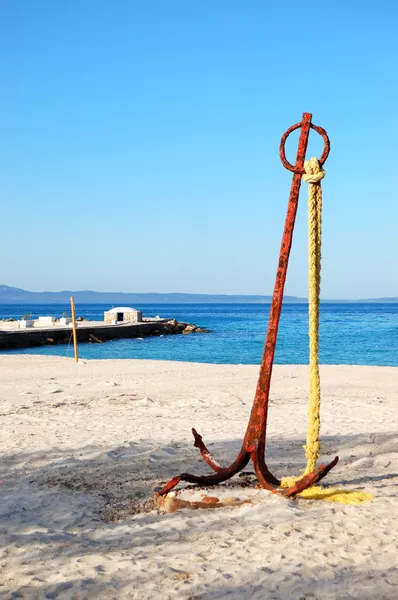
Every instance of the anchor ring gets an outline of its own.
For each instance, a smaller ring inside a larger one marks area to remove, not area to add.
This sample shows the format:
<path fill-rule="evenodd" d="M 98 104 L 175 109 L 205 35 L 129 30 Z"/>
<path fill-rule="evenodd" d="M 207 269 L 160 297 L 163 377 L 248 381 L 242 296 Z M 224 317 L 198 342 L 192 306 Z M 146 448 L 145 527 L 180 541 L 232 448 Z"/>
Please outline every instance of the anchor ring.
<path fill-rule="evenodd" d="M 286 158 L 285 149 L 285 144 L 288 137 L 291 133 L 302 126 L 302 122 L 299 122 L 289 128 L 283 135 L 281 139 L 280 146 L 280 158 L 283 165 L 286 169 L 294 173 L 300 174 L 304 174 L 306 170 L 302 167 L 299 167 L 291 165 Z M 326 132 L 323 128 L 310 123 L 310 128 L 314 129 L 324 140 L 324 149 L 321 157 L 319 160 L 320 165 L 323 166 L 327 159 L 330 152 L 330 141 Z"/>

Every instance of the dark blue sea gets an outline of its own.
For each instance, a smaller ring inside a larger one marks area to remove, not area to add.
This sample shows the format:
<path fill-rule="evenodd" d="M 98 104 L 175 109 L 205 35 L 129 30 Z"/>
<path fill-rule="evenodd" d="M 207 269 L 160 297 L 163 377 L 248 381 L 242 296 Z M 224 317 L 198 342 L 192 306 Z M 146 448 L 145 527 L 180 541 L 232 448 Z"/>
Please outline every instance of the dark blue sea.
<path fill-rule="evenodd" d="M 210 333 L 131 339 L 116 340 L 101 344 L 79 344 L 79 357 L 86 359 L 106 359 L 110 358 L 127 359 L 160 359 L 207 363 L 232 364 L 260 364 L 262 354 L 270 304 L 210 304 L 152 305 L 141 305 L 144 316 L 154 316 L 158 314 L 163 318 L 171 318 L 196 324 L 211 329 Z M 345 364 L 398 366 L 398 304 L 325 303 L 321 305 L 320 346 L 320 362 L 324 364 Z M 276 351 L 275 362 L 279 364 L 308 364 L 308 308 L 306 304 L 286 304 L 283 309 Z M 69 305 L 0 305 L 0 318 L 18 317 L 27 312 L 32 312 L 33 319 L 41 315 L 61 316 L 63 311 L 70 311 Z M 6 352 L 67 356 L 73 356 L 73 347 L 69 344 Z M 104 310 L 110 309 L 109 305 L 77 305 L 77 315 L 93 320 L 102 320 Z"/>

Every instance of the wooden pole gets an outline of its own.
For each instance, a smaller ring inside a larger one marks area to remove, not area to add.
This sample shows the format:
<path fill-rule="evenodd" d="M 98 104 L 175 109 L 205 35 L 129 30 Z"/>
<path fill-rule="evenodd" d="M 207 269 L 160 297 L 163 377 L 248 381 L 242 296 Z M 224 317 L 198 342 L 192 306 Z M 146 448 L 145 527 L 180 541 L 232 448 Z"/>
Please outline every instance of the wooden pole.
<path fill-rule="evenodd" d="M 76 324 L 75 315 L 75 311 L 74 296 L 70 297 L 71 304 L 72 318 L 73 333 L 74 351 L 75 361 L 77 364 L 78 360 L 78 354 L 77 337 Z"/>

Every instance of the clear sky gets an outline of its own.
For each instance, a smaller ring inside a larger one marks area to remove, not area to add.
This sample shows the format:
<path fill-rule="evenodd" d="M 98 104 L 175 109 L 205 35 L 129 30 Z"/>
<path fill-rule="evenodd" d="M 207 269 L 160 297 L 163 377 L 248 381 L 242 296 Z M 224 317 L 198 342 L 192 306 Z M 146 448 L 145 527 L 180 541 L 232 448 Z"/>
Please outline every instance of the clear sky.
<path fill-rule="evenodd" d="M 278 159 L 280 135 L 306 111 L 313 113 L 313 122 L 328 130 L 332 146 L 324 181 L 324 226 L 322 294 L 324 298 L 398 296 L 398 152 L 398 2 L 394 0 L 335 0 L 324 3 L 270 2 L 263 0 L 149 0 L 0 0 L 0 103 L 1 283 L 32 290 L 91 289 L 106 291 L 271 294 L 291 178 Z M 306 188 L 303 184 L 286 294 L 307 296 L 307 261 Z M 313 133 L 308 156 L 322 153 L 320 138 Z M 297 136 L 291 136 L 289 159 L 294 160 Z"/>

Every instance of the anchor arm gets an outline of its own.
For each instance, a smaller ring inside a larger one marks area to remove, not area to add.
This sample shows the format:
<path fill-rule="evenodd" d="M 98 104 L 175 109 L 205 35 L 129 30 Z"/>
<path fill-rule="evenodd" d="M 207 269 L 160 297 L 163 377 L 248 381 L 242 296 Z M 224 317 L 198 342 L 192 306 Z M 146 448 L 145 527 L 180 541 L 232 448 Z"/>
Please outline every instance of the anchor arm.
<path fill-rule="evenodd" d="M 221 472 L 212 475 L 204 476 L 197 476 L 187 473 L 183 473 L 170 480 L 159 492 L 160 496 L 164 495 L 170 491 L 181 481 L 203 485 L 215 485 L 227 480 L 246 467 L 250 459 L 250 454 L 246 452 L 241 451 L 237 458 L 232 465 Z"/>
<path fill-rule="evenodd" d="M 315 471 L 303 477 L 295 482 L 291 487 L 281 490 L 281 494 L 287 497 L 291 497 L 296 495 L 318 482 L 325 477 L 332 468 L 338 463 L 339 457 L 336 456 L 335 459 L 328 464 L 327 465 L 323 464 L 319 465 Z"/>
<path fill-rule="evenodd" d="M 217 461 L 213 457 L 207 448 L 204 443 L 201 435 L 192 427 L 192 431 L 195 441 L 194 446 L 199 448 L 201 454 L 206 463 L 216 472 L 219 473 L 225 471 L 225 468 L 221 467 Z"/>

